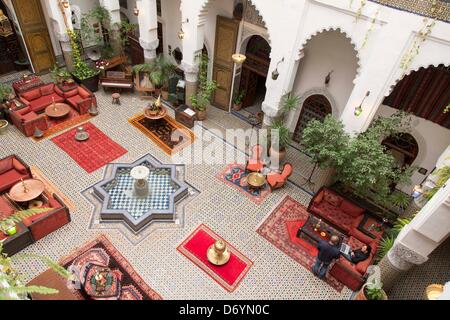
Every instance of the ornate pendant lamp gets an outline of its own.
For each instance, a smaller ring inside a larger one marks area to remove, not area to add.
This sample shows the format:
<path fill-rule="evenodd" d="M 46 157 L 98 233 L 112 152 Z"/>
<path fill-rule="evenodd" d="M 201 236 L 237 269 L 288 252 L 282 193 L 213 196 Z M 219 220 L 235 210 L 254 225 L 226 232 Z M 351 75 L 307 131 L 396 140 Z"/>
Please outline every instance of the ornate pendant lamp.
<path fill-rule="evenodd" d="M 233 62 L 239 65 L 245 62 L 246 58 L 247 58 L 246 55 L 239 52 L 236 52 L 236 53 L 232 55 L 232 58 Z M 249 0 L 243 0 L 244 4 L 243 2 L 244 7 L 242 15 L 242 23 L 243 25 L 241 31 L 241 36 L 240 38 L 242 39 L 245 23 L 246 8 L 247 2 Z"/>

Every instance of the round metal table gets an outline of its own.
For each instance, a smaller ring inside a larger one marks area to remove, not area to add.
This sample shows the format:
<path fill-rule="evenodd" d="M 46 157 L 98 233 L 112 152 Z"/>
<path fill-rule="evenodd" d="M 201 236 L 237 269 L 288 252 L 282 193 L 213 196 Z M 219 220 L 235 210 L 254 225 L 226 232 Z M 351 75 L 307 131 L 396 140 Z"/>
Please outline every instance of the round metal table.
<path fill-rule="evenodd" d="M 17 202 L 25 202 L 33 200 L 40 196 L 43 192 L 45 188 L 44 184 L 42 181 L 35 179 L 26 179 L 19 182 L 14 185 L 9 192 L 9 198 Z"/>

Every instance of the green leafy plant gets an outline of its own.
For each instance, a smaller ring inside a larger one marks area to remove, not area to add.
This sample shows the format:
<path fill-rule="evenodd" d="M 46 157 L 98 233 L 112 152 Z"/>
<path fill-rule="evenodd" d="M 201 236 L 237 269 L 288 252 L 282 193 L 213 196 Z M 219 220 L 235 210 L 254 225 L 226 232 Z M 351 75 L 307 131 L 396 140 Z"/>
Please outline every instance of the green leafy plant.
<path fill-rule="evenodd" d="M 435 187 L 432 188 L 426 191 L 425 191 L 424 195 L 427 200 L 431 199 L 447 181 L 450 177 L 450 166 L 444 166 L 436 171 L 433 175 L 433 176 L 437 176 L 437 179 L 435 183 Z"/>
<path fill-rule="evenodd" d="M 377 259 L 380 260 L 384 257 L 393 246 L 395 241 L 395 236 L 391 234 L 390 236 L 389 234 L 382 238 L 382 239 L 380 242 L 377 252 Z"/>
<path fill-rule="evenodd" d="M 32 216 L 38 214 L 46 212 L 47 212 L 53 209 L 50 208 L 34 208 L 30 209 L 18 211 L 11 215 L 6 218 L 1 219 L 0 222 L 0 230 L 6 231 L 8 229 L 12 226 L 13 226 L 17 223 L 21 222 L 24 219 Z"/>
<path fill-rule="evenodd" d="M 392 229 L 393 232 L 398 234 L 401 230 L 413 220 L 415 215 L 412 215 L 414 216 L 403 218 L 397 218 L 397 219 Z"/>
<path fill-rule="evenodd" d="M 147 73 L 151 81 L 157 89 L 163 87 L 167 88 L 169 79 L 175 72 L 175 66 L 167 60 L 165 59 L 163 55 L 159 55 L 152 63 L 148 63 L 140 64 L 133 66 L 132 70 L 136 74 L 140 72 Z"/>
<path fill-rule="evenodd" d="M 364 293 L 367 299 L 370 300 L 384 300 L 385 298 L 385 293 L 383 289 L 382 288 L 382 283 L 379 281 L 374 280 L 372 281 L 367 283 L 364 288 Z"/>
<path fill-rule="evenodd" d="M 61 67 L 57 64 L 56 63 L 50 71 L 50 73 L 52 80 L 56 83 L 61 83 L 70 79 L 72 79 L 72 77 L 70 73 L 66 68 L 62 67 Z"/>
<path fill-rule="evenodd" d="M 277 150 L 283 150 L 290 144 L 291 140 L 291 134 L 289 130 L 284 123 L 285 122 L 281 119 L 277 119 L 270 125 L 270 129 L 272 132 L 276 132 L 277 136 L 277 139 L 273 139 L 272 146 L 274 148 Z"/>
<path fill-rule="evenodd" d="M 300 97 L 292 94 L 293 93 L 288 93 L 290 94 L 285 94 L 282 98 L 282 102 L 281 100 L 282 106 L 283 116 L 286 116 L 288 113 L 297 108 L 300 102 Z"/>
<path fill-rule="evenodd" d="M 6 300 L 27 299 L 27 295 L 33 293 L 48 295 L 58 293 L 58 290 L 41 286 L 26 286 L 22 276 L 14 267 L 12 258 L 7 256 L 7 254 L 3 252 L 3 245 L 0 241 L 0 300 Z M 60 265 L 49 258 L 34 254 L 18 254 L 14 256 L 14 260 L 26 258 L 31 258 L 39 260 L 58 274 L 67 279 L 72 279 L 72 274 Z"/>
<path fill-rule="evenodd" d="M 235 105 L 240 105 L 242 103 L 246 93 L 245 90 L 242 90 L 234 97 L 233 102 Z"/>
<path fill-rule="evenodd" d="M 72 73 L 75 76 L 80 80 L 84 80 L 98 75 L 101 71 L 90 68 L 83 59 L 82 61 L 80 50 L 78 43 L 78 37 L 76 33 L 72 30 L 68 29 L 67 34 L 69 35 L 72 52 L 72 60 L 74 69 Z"/>
<path fill-rule="evenodd" d="M 212 95 L 217 88 L 217 85 L 215 81 L 211 81 L 207 79 L 207 74 L 209 59 L 206 54 L 198 54 L 197 58 L 199 62 L 198 89 L 196 93 L 190 97 L 190 102 L 191 100 L 192 107 L 198 111 L 202 112 L 206 110 L 206 107 L 210 102 Z"/>
<path fill-rule="evenodd" d="M 0 83 L 0 102 L 4 101 L 9 98 L 8 97 L 13 91 L 11 87 L 10 86 L 3 83 Z"/>

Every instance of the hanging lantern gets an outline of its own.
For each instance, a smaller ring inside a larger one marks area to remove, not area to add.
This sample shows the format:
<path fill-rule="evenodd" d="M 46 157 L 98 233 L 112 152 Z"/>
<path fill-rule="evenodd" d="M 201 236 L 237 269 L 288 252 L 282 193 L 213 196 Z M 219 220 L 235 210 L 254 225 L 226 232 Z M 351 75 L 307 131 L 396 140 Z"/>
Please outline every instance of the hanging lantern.
<path fill-rule="evenodd" d="M 359 116 L 362 114 L 363 110 L 363 108 L 362 107 L 365 100 L 370 94 L 370 90 L 369 92 L 368 90 L 365 96 L 361 102 L 361 104 L 359 106 L 355 108 L 354 115 L 358 117 Z"/>
<path fill-rule="evenodd" d="M 68 0 L 63 0 L 62 3 L 64 8 L 67 9 L 68 9 L 70 4 Z"/>
<path fill-rule="evenodd" d="M 12 27 L 10 22 L 7 16 L 5 15 L 4 14 L 2 10 L 0 10 L 0 36 L 6 37 L 12 34 L 13 34 Z"/>
<path fill-rule="evenodd" d="M 184 33 L 183 29 L 179 29 L 181 30 L 178 32 L 178 38 L 181 40 L 183 40 L 185 36 L 185 31 Z"/>
<path fill-rule="evenodd" d="M 133 14 L 136 16 L 140 15 L 139 14 L 139 9 L 136 7 L 134 7 Z"/>
<path fill-rule="evenodd" d="M 232 55 L 232 58 L 233 62 L 239 65 L 245 62 L 246 58 L 246 55 L 240 53 L 236 53 Z"/>

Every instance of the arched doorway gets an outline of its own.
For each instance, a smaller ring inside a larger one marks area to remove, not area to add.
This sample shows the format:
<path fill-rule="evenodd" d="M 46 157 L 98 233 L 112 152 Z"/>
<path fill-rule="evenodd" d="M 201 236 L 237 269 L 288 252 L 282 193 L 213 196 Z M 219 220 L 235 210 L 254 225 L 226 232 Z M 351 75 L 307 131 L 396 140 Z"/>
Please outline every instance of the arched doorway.
<path fill-rule="evenodd" d="M 321 121 L 328 115 L 332 113 L 332 109 L 330 101 L 323 95 L 319 94 L 315 94 L 308 97 L 304 102 L 301 111 L 301 113 L 296 126 L 293 137 L 293 140 L 298 143 L 302 143 L 301 142 L 303 131 L 309 122 L 314 119 Z"/>
<path fill-rule="evenodd" d="M 266 82 L 270 64 L 270 58 L 271 48 L 268 42 L 262 37 L 254 34 L 248 41 L 246 49 L 246 53 L 247 58 L 242 67 L 241 79 L 240 81 L 239 92 L 245 92 L 245 96 L 242 104 L 242 108 L 247 108 L 247 111 L 253 114 L 256 114 L 261 111 L 261 105 L 264 99 L 266 92 Z"/>
<path fill-rule="evenodd" d="M 417 157 L 419 151 L 419 147 L 417 142 L 415 138 L 411 134 L 407 133 L 402 133 L 387 137 L 381 144 L 386 147 L 386 151 L 390 153 L 395 159 L 399 167 L 402 168 L 412 165 L 414 161 Z"/>

